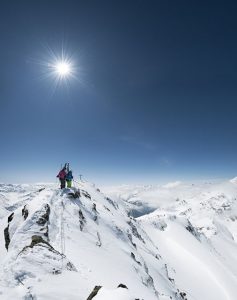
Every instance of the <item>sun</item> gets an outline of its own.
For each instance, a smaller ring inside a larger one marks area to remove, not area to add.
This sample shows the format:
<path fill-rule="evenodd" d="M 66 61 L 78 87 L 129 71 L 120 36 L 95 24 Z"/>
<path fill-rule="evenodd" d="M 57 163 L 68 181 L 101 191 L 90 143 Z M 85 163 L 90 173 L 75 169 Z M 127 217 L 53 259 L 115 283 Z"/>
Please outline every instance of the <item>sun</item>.
<path fill-rule="evenodd" d="M 70 75 L 72 71 L 72 67 L 71 67 L 70 63 L 65 62 L 61 61 L 59 62 L 57 62 L 55 66 L 55 70 L 60 77 L 65 77 Z"/>
<path fill-rule="evenodd" d="M 59 53 L 55 52 L 50 48 L 48 48 L 49 55 L 48 56 L 47 60 L 43 63 L 46 67 L 45 70 L 45 74 L 53 79 L 57 87 L 61 82 L 63 85 L 63 82 L 67 84 L 73 79 L 77 79 L 77 73 L 78 69 L 75 63 L 75 61 L 69 53 L 62 47 L 60 52 Z"/>
<path fill-rule="evenodd" d="M 53 53 L 52 58 L 51 56 L 51 61 L 49 60 L 47 64 L 48 74 L 50 76 L 56 81 L 56 85 L 57 85 L 61 82 L 69 82 L 69 80 L 73 79 L 77 79 L 76 68 L 75 64 L 72 59 L 72 58 L 66 55 L 65 54 L 61 56 L 57 56 Z"/>
<path fill-rule="evenodd" d="M 54 94 L 58 88 L 67 88 L 67 92 L 71 86 L 75 85 L 75 81 L 82 84 L 81 73 L 82 69 L 78 62 L 78 52 L 75 56 L 66 46 L 66 49 L 63 45 L 56 50 L 56 51 L 46 44 L 45 43 L 44 47 L 46 51 L 42 53 L 41 57 L 38 59 L 31 60 L 35 63 L 41 68 L 39 68 L 41 75 L 38 77 L 43 80 L 47 80 L 52 87 L 52 94 Z"/>

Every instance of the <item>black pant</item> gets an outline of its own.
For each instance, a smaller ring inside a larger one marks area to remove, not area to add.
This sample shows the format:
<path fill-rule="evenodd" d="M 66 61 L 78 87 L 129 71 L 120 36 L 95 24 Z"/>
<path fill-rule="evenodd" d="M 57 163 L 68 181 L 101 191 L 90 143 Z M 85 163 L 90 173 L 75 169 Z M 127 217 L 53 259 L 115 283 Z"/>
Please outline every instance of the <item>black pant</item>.
<path fill-rule="evenodd" d="M 65 186 L 66 180 L 64 179 L 60 179 L 61 185 L 61 189 L 65 188 Z"/>

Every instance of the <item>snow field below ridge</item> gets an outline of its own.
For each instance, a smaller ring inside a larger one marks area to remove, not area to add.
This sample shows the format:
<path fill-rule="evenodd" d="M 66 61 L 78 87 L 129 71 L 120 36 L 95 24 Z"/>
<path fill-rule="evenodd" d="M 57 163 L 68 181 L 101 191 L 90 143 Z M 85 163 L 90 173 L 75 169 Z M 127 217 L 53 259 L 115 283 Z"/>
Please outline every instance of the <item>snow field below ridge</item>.
<path fill-rule="evenodd" d="M 176 271 L 173 274 L 175 282 L 181 288 L 187 292 L 188 296 L 194 299 L 210 300 L 214 300 L 218 299 L 223 300 L 234 300 L 237 293 L 237 279 L 218 261 L 215 258 L 196 238 L 189 234 L 189 232 L 180 225 L 170 221 L 164 231 L 157 231 L 153 226 L 145 225 L 146 232 L 152 237 L 154 242 L 158 245 L 161 254 L 167 262 Z"/>

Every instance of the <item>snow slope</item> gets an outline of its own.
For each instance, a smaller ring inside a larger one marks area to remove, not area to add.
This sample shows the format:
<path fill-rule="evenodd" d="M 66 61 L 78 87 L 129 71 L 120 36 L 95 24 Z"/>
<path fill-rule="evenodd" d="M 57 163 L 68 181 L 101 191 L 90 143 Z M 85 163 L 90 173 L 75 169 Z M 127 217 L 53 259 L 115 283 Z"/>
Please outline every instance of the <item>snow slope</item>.
<path fill-rule="evenodd" d="M 165 186 L 125 187 L 106 189 L 106 192 L 116 199 L 123 199 L 131 209 L 132 214 L 135 210 L 142 212 L 141 206 L 136 203 L 145 203 L 145 206 L 152 207 L 153 212 L 149 214 L 141 216 L 136 220 L 158 248 L 162 257 L 173 270 L 172 275 L 172 279 L 180 288 L 186 292 L 188 298 L 204 300 L 223 300 L 236 299 L 237 291 L 237 218 L 237 188 L 236 179 L 217 183 L 188 184 L 179 182 L 167 184 Z"/>
<path fill-rule="evenodd" d="M 99 287 L 92 300 L 133 300 L 137 299 L 150 300 L 186 299 L 193 300 L 236 300 L 237 290 L 237 200 L 237 187 L 236 180 L 217 183 L 188 184 L 179 182 L 171 183 L 161 186 L 130 186 L 114 187 L 106 189 L 109 198 L 92 184 L 83 181 L 72 189 L 59 190 L 56 185 L 7 185 L 1 184 L 0 189 L 0 226 L 3 233 L 0 237 L 0 298 L 4 300 L 9 299 L 50 299 L 73 299 L 81 300 L 91 299 L 94 287 Z"/>
<path fill-rule="evenodd" d="M 2 218 L 1 227 L 9 241 L 8 252 L 4 246 L 4 236 L 1 236 L 0 260 L 0 291 L 1 299 L 86 299 L 96 284 L 104 286 L 95 298 L 106 299 L 105 294 L 110 294 L 116 299 L 171 299 L 179 299 L 177 287 L 172 284 L 168 278 L 165 263 L 161 257 L 159 251 L 152 241 L 142 229 L 134 218 L 128 216 L 126 207 L 122 201 L 114 201 L 108 198 L 91 184 L 83 182 L 80 186 L 81 197 L 73 198 L 78 189 L 66 189 L 62 191 L 57 188 L 50 186 L 39 192 L 38 188 L 28 200 L 19 199 L 23 206 L 15 205 L 14 211 Z M 116 288 L 121 283 L 126 285 L 128 289 Z M 16 187 L 14 196 L 21 195 Z M 10 198 L 14 197 L 10 193 Z M 5 207 L 7 212 L 9 207 Z"/>

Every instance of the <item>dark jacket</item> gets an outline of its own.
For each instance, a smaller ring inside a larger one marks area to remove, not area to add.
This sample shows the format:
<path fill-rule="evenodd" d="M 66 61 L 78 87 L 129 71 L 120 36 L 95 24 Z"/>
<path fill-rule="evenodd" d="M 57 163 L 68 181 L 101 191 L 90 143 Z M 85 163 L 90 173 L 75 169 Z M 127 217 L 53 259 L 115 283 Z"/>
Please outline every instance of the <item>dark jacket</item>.
<path fill-rule="evenodd" d="M 69 171 L 66 176 L 66 180 L 69 181 L 71 181 L 73 178 L 72 171 Z"/>

